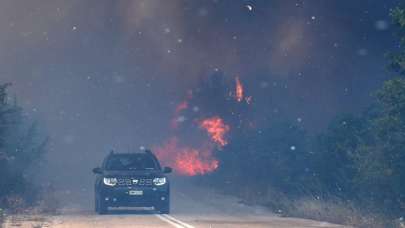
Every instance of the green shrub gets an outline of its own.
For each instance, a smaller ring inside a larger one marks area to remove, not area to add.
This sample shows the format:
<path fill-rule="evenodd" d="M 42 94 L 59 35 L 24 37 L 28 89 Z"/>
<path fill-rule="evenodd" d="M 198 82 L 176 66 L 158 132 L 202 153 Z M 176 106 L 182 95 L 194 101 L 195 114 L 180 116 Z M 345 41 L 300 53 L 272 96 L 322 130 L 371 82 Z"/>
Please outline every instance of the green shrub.
<path fill-rule="evenodd" d="M 34 202 L 36 192 L 29 180 L 35 174 L 34 170 L 35 166 L 39 164 L 39 161 L 46 150 L 46 140 L 40 137 L 38 132 L 37 125 L 28 121 L 22 114 L 22 108 L 18 106 L 15 102 L 11 102 L 6 91 L 10 84 L 0 85 L 0 173 L 1 177 L 0 188 L 0 207 L 10 207 L 14 209 L 18 206 L 21 207 Z"/>

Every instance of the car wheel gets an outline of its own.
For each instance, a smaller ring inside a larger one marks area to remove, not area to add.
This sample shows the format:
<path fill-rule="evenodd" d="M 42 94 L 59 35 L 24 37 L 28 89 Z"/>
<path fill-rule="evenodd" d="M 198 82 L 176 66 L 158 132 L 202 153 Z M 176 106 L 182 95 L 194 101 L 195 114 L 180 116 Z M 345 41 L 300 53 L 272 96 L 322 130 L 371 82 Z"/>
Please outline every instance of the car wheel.
<path fill-rule="evenodd" d="M 108 208 L 105 204 L 100 197 L 96 197 L 95 204 L 95 209 L 96 213 L 101 215 L 109 213 L 108 212 Z"/>
<path fill-rule="evenodd" d="M 164 203 L 158 207 L 157 208 L 158 213 L 163 214 L 170 214 L 170 203 L 169 201 L 165 203 Z"/>

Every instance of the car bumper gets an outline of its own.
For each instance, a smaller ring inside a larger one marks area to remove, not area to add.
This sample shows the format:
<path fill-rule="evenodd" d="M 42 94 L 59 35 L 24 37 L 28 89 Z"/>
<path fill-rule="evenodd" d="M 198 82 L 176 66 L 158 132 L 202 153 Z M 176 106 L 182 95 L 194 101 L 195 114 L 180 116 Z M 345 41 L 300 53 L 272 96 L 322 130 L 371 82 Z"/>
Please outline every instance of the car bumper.
<path fill-rule="evenodd" d="M 130 187 L 105 187 L 99 192 L 99 196 L 104 203 L 105 206 L 112 207 L 155 207 L 169 202 L 170 193 L 168 185 L 163 187 L 136 187 L 138 188 Z M 137 195 L 131 194 L 136 190 Z M 142 194 L 140 195 L 140 191 Z"/>

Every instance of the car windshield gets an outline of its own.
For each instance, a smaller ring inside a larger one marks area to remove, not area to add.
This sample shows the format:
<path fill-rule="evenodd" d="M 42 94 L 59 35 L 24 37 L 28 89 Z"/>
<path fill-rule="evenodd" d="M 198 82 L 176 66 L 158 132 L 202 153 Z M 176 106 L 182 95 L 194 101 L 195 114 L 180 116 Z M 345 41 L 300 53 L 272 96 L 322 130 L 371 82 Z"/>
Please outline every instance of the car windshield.
<path fill-rule="evenodd" d="M 111 157 L 107 160 L 106 167 L 107 170 L 153 170 L 157 168 L 156 162 L 155 161 L 151 156 L 141 154 L 143 155 L 116 155 Z"/>

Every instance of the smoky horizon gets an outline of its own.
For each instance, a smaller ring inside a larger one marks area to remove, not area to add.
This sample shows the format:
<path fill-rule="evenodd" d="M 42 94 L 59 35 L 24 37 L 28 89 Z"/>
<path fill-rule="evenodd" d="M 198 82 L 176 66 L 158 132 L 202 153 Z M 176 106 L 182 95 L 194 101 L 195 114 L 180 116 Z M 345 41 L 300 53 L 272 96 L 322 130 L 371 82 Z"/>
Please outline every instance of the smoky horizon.
<path fill-rule="evenodd" d="M 250 227 L 318 227 L 401 228 L 405 227 L 405 30 L 405 4 L 404 0 L 165 0 L 32 0 L 26 1 L 0 0 L 0 227 L 157 227 L 195 228 Z"/>
<path fill-rule="evenodd" d="M 297 128 L 313 136 L 325 132 L 331 121 L 344 113 L 359 114 L 372 103 L 372 93 L 390 76 L 385 67 L 387 61 L 384 56 L 396 44 L 389 12 L 398 2 L 394 0 L 378 4 L 372 0 L 350 4 L 346 1 L 228 1 L 142 1 L 38 1 L 20 2 L 5 0 L 0 3 L 0 81 L 14 84 L 9 88 L 10 98 L 16 97 L 16 102 L 24 108 L 24 115 L 38 122 L 42 134 L 49 136 L 48 152 L 41 173 L 41 179 L 58 187 L 75 189 L 90 188 L 93 181 L 91 169 L 98 166 L 110 150 L 124 152 L 147 148 L 151 149 L 165 165 L 173 166 L 176 175 L 187 176 L 210 174 L 221 167 L 221 156 L 232 151 L 235 135 L 260 134 L 283 123 Z M 301 150 L 300 145 L 290 144 L 289 150 Z"/>

